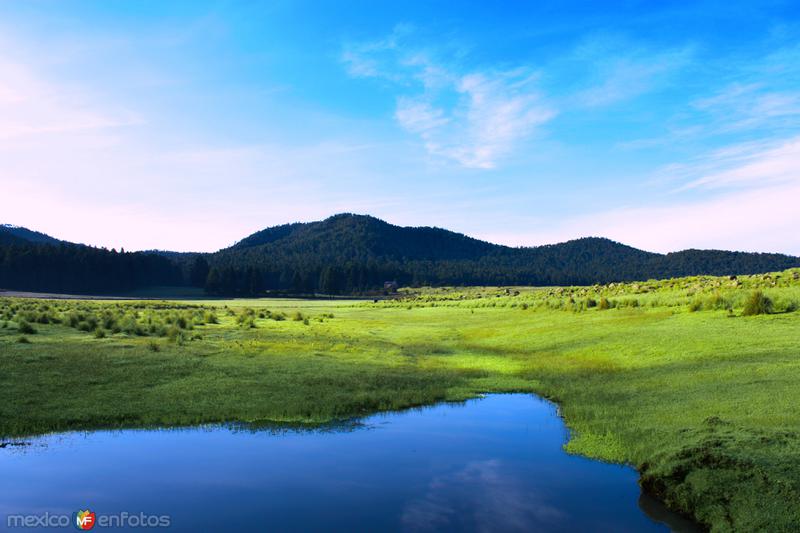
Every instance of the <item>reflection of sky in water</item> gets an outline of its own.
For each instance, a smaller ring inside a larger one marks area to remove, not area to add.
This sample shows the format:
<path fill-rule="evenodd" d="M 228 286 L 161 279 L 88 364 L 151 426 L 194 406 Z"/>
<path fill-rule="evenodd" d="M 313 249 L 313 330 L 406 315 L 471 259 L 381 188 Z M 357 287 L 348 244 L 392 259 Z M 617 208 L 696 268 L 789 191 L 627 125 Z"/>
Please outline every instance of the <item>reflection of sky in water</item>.
<path fill-rule="evenodd" d="M 402 515 L 403 526 L 414 531 L 435 531 L 448 528 L 472 526 L 476 531 L 508 531 L 545 530 L 554 528 L 563 520 L 564 514 L 549 503 L 546 495 L 518 478 L 519 473 L 504 467 L 501 460 L 491 459 L 467 463 L 461 470 L 432 478 L 426 493 L 422 498 L 409 502 Z"/>
<path fill-rule="evenodd" d="M 567 455 L 560 449 L 567 434 L 552 405 L 529 395 L 494 395 L 462 405 L 449 405 L 373 416 L 342 428 L 252 431 L 242 427 L 206 427 L 189 429 L 112 431 L 55 435 L 33 440 L 31 446 L 0 449 L 0 511 L 4 526 L 7 513 L 70 513 L 87 507 L 99 514 L 125 511 L 172 515 L 173 530 L 231 530 L 242 529 L 384 531 L 396 530 L 549 531 L 662 531 L 666 529 L 647 518 L 637 507 L 639 491 L 634 470 Z"/>

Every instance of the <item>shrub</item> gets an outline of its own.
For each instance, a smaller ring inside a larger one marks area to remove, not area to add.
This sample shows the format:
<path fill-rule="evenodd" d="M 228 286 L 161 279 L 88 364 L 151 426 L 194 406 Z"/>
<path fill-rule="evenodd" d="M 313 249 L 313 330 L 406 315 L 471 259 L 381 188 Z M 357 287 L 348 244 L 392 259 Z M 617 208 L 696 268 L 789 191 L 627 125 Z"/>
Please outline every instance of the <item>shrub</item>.
<path fill-rule="evenodd" d="M 104 329 L 98 327 L 95 331 L 94 334 L 95 338 L 101 339 L 106 337 L 106 333 Z"/>
<path fill-rule="evenodd" d="M 239 326 L 244 327 L 255 327 L 254 321 L 256 316 L 254 311 L 251 309 L 245 309 L 236 317 L 236 321 Z"/>
<path fill-rule="evenodd" d="M 107 314 L 109 315 L 105 315 L 102 319 L 102 325 L 104 329 L 112 330 L 115 327 L 116 323 L 116 319 L 113 315 Z"/>
<path fill-rule="evenodd" d="M 703 305 L 701 300 L 698 298 L 696 298 L 690 303 L 689 307 L 689 311 L 691 312 L 695 312 L 701 310 Z"/>
<path fill-rule="evenodd" d="M 628 298 L 626 299 L 620 300 L 618 303 L 618 307 L 632 307 L 634 308 L 639 307 L 639 300 L 635 298 Z"/>
<path fill-rule="evenodd" d="M 611 305 L 608 299 L 604 297 L 602 297 L 598 305 L 598 309 L 603 310 L 605 310 L 610 309 Z"/>
<path fill-rule="evenodd" d="M 718 292 L 714 292 L 708 299 L 706 303 L 706 307 L 710 309 L 717 309 L 715 310 L 724 309 L 729 309 L 730 305 L 727 299 Z"/>
<path fill-rule="evenodd" d="M 24 320 L 21 320 L 18 325 L 18 332 L 25 334 L 36 334 L 37 331 L 31 324 Z"/>
<path fill-rule="evenodd" d="M 24 336 L 20 336 L 17 341 L 19 343 L 26 344 L 30 344 L 30 340 L 26 337 Z"/>
<path fill-rule="evenodd" d="M 148 351 L 149 350 L 153 352 L 159 352 L 160 350 L 160 345 L 154 340 L 149 340 L 147 344 Z"/>
<path fill-rule="evenodd" d="M 133 316 L 127 316 L 121 321 L 119 325 L 122 331 L 130 335 L 135 335 L 140 336 L 145 335 L 145 332 L 141 325 L 138 324 L 136 320 Z"/>
<path fill-rule="evenodd" d="M 298 311 L 293 314 L 293 318 L 291 318 L 295 321 L 302 321 L 304 318 L 301 312 Z"/>
<path fill-rule="evenodd" d="M 597 301 L 592 298 L 588 298 L 586 301 L 586 308 L 593 308 L 597 306 Z"/>
<path fill-rule="evenodd" d="M 182 338 L 182 333 L 180 329 L 174 325 L 169 327 L 166 331 L 166 335 L 170 341 L 174 342 L 177 341 L 178 337 L 181 336 Z"/>
<path fill-rule="evenodd" d="M 80 322 L 81 322 L 83 317 L 77 313 L 73 311 L 74 312 L 70 312 L 67 318 L 67 324 L 71 327 L 76 328 Z"/>
<path fill-rule="evenodd" d="M 764 314 L 768 314 L 772 312 L 772 301 L 759 290 L 756 290 L 751 293 L 746 300 L 742 314 L 745 316 L 750 316 Z"/>
<path fill-rule="evenodd" d="M 217 324 L 220 322 L 219 321 L 215 313 L 209 311 L 204 314 L 204 319 L 207 324 Z"/>

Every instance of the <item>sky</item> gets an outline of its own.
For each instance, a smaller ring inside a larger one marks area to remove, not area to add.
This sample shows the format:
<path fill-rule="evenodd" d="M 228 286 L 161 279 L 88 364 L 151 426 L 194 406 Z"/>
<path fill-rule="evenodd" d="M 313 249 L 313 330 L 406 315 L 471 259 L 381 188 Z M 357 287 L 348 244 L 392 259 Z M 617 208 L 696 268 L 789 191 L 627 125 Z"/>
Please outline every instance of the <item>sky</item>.
<path fill-rule="evenodd" d="M 0 222 L 24 226 L 67 240 L 110 248 L 215 251 L 265 227 L 289 222 L 319 220 L 340 212 L 367 213 L 399 225 L 437 226 L 512 246 L 532 246 L 597 235 L 655 252 L 708 248 L 800 254 L 800 6 L 795 2 L 651 2 L 376 2 L 78 1 L 0 0 Z"/>

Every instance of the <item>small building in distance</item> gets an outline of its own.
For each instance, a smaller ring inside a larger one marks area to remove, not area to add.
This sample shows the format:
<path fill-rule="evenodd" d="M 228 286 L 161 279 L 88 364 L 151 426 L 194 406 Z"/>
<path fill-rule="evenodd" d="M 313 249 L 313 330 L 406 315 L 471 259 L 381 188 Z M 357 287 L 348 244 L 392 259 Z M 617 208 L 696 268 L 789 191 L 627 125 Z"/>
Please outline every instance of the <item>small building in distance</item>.
<path fill-rule="evenodd" d="M 385 281 L 384 284 L 384 291 L 390 292 L 393 293 L 397 292 L 398 287 L 398 283 L 395 281 Z"/>

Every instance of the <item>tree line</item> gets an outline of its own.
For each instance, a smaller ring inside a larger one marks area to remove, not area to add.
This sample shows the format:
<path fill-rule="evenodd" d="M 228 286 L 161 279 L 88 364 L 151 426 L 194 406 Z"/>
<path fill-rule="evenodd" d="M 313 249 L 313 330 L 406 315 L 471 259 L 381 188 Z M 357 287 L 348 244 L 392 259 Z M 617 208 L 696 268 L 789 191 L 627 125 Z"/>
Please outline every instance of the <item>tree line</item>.
<path fill-rule="evenodd" d="M 381 291 L 388 280 L 403 286 L 476 285 L 582 285 L 706 274 L 711 275 L 752 274 L 800 266 L 800 258 L 777 254 L 760 254 L 705 250 L 690 250 L 664 255 L 646 252 L 605 239 L 587 238 L 535 248 L 514 248 L 496 245 L 437 228 L 400 228 L 371 217 L 344 214 L 320 222 L 284 225 L 258 232 L 231 247 L 212 254 L 189 254 L 169 252 L 128 252 L 57 242 L 28 242 L 16 237 L 0 241 L 0 288 L 45 292 L 105 294 L 155 286 L 191 286 L 204 288 L 209 294 L 225 296 L 256 296 L 270 293 L 357 295 Z"/>

